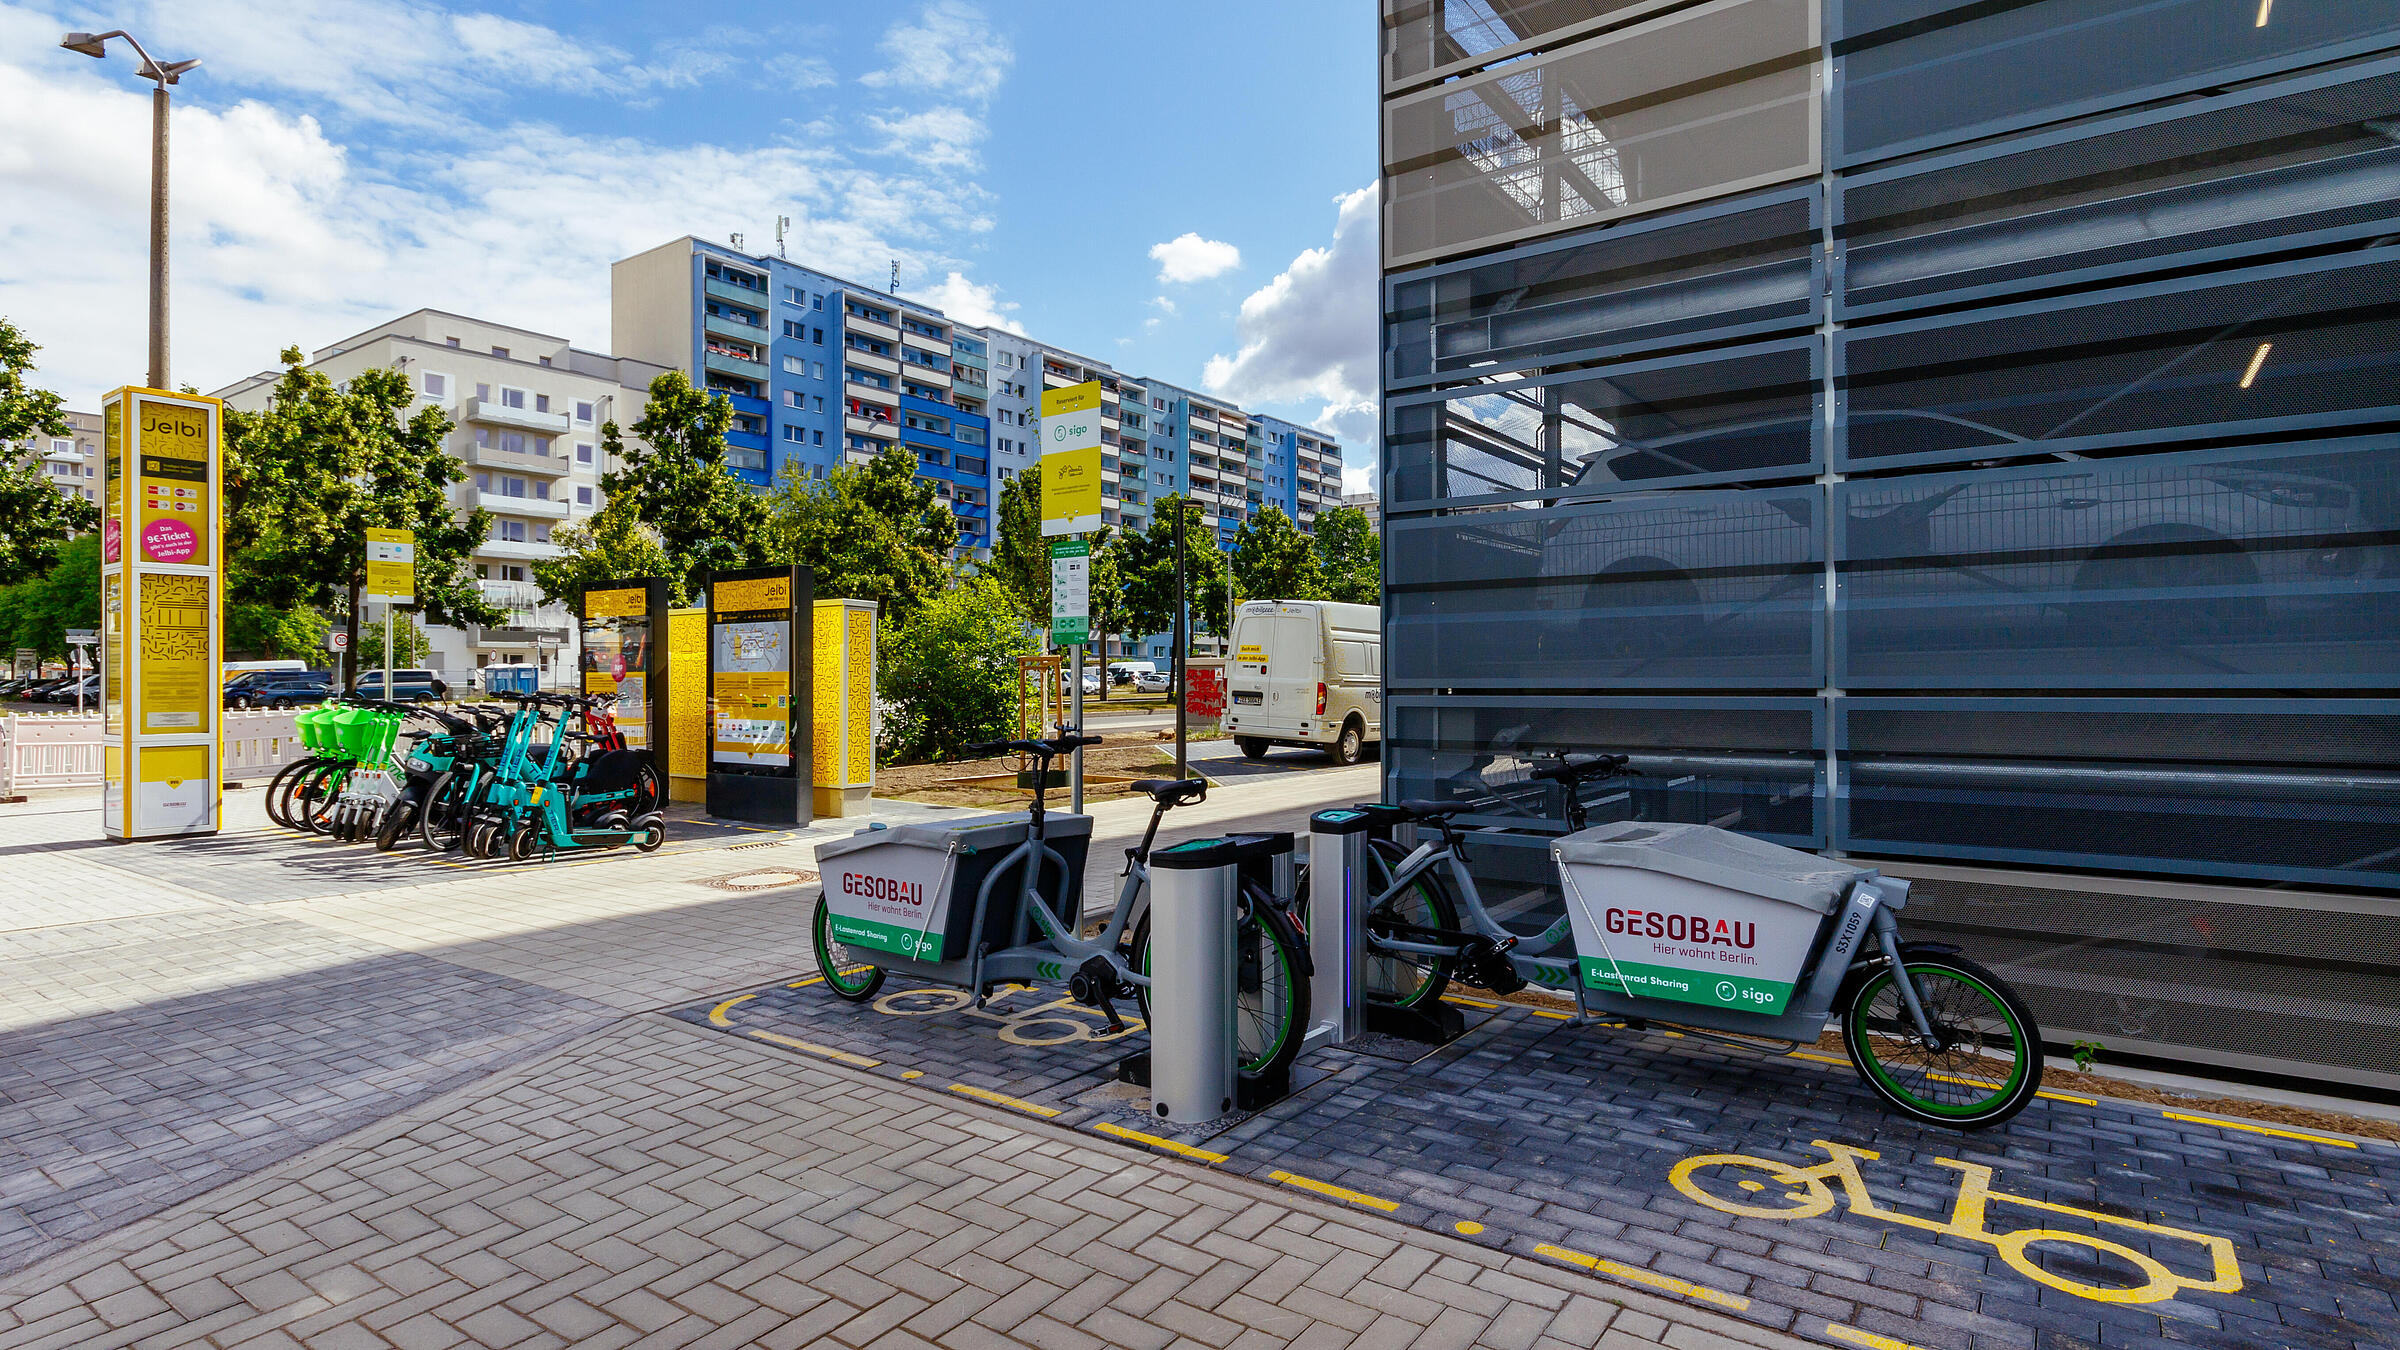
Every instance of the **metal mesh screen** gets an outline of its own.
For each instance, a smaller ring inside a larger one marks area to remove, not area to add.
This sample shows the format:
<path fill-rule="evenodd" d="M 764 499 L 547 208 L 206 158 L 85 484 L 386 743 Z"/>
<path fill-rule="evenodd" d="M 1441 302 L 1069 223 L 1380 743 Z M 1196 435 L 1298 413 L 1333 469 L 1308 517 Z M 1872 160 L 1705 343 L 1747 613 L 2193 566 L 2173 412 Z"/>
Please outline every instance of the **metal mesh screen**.
<path fill-rule="evenodd" d="M 1810 689 L 1822 686 L 1822 490 L 1812 486 L 1767 492 L 1684 494 L 1545 510 L 1490 510 L 1396 523 L 1390 537 L 1386 678 L 1392 687 L 1587 687 L 1597 680 L 1631 687 L 1722 686 Z"/>
<path fill-rule="evenodd" d="M 1962 141 L 1971 137 L 2226 83 L 2332 55 L 2400 45 L 2400 11 L 2387 0 L 2315 0 L 2265 9 L 2250 0 L 2050 0 L 2027 4 L 1959 3 L 1955 0 L 1846 0 L 1834 45 L 1845 71 L 1836 129 L 1841 165 Z"/>
<path fill-rule="evenodd" d="M 2270 434 L 2400 419 L 2400 248 L 2375 248 L 2361 253 L 2013 306 L 1996 313 L 1846 332 L 1837 338 L 1837 360 L 1847 365 L 1844 425 L 1835 432 L 1836 464 L 1919 463 L 2244 434 Z"/>
<path fill-rule="evenodd" d="M 1383 83 L 1386 90 L 1506 58 L 1540 39 L 1567 36 L 1613 18 L 1631 17 L 1671 0 L 1382 0 Z"/>
<path fill-rule="evenodd" d="M 2209 451 L 1847 482 L 1836 487 L 1840 577 L 1836 683 L 1856 688 L 2374 688 L 2388 685 L 2400 654 L 2400 435 L 2312 445 Z"/>
<path fill-rule="evenodd" d="M 1807 475 L 1820 459 L 1822 421 L 1814 341 L 1799 340 L 1615 366 L 1538 380 L 1498 381 L 1436 401 L 1394 403 L 1387 411 L 1386 463 L 1393 502 L 1562 499 L 1657 486 Z"/>

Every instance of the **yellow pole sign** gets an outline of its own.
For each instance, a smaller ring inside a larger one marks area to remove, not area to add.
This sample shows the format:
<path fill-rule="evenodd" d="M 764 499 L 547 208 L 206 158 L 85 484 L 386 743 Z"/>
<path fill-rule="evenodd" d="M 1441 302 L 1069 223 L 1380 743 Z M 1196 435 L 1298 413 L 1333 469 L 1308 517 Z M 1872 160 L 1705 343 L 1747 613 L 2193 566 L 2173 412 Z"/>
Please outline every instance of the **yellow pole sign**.
<path fill-rule="evenodd" d="M 1102 388 L 1098 380 L 1042 392 L 1040 418 L 1042 509 L 1042 533 L 1045 537 L 1093 531 L 1102 524 Z"/>
<path fill-rule="evenodd" d="M 362 593 L 365 598 L 384 601 L 390 604 L 409 605 L 414 603 L 414 543 L 412 530 L 370 528 L 365 529 L 366 543 L 365 579 Z"/>
<path fill-rule="evenodd" d="M 114 391 L 103 400 L 104 484 L 102 539 L 102 737 L 104 746 L 103 829 L 110 838 L 129 839 L 212 832 L 220 827 L 220 585 L 217 562 L 221 534 L 220 457 L 221 405 L 217 399 L 129 387 Z"/>

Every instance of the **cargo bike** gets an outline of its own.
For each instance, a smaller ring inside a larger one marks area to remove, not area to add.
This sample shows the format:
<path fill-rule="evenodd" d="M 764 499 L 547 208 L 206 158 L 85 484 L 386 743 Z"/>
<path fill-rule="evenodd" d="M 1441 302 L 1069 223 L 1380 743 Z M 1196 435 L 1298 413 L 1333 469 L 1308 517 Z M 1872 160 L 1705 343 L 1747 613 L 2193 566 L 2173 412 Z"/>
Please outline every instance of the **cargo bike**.
<path fill-rule="evenodd" d="M 2042 1078 L 2041 1037 L 2031 1013 L 2004 981 L 1948 944 L 1902 940 L 1895 915 L 1905 907 L 1910 884 L 1865 868 L 1702 825 L 1627 820 L 1588 828 L 1580 785 L 1629 773 L 1625 756 L 1564 755 L 1533 768 L 1528 778 L 1562 788 L 1567 833 L 1549 840 L 1567 913 L 1538 932 L 1520 933 L 1494 917 L 1465 862 L 1469 833 L 1454 817 L 1493 809 L 1493 798 L 1365 804 L 1318 817 L 1368 830 L 1363 986 L 1370 1000 L 1402 1008 L 1426 1008 L 1454 980 L 1505 995 L 1531 984 L 1572 992 L 1580 1013 L 1642 1026 L 1657 1022 L 1735 1044 L 1814 1045 L 1832 1020 L 1861 1079 L 1891 1108 L 1924 1122 L 1974 1130 L 2008 1121 L 2034 1099 Z M 1423 840 L 1411 850 L 1391 838 L 1399 826 L 1415 826 Z"/>
<path fill-rule="evenodd" d="M 1148 911 L 1149 860 L 1166 812 L 1206 799 L 1205 779 L 1154 779 L 1130 784 L 1154 802 L 1142 842 L 1128 849 L 1115 904 L 1097 933 L 1085 933 L 1082 899 L 1092 817 L 1046 810 L 1044 795 L 1052 760 L 1103 739 L 1064 731 L 1054 738 L 968 745 L 969 755 L 1020 753 L 1034 766 L 1031 810 L 914 824 L 876 825 L 816 849 L 822 888 L 811 919 L 812 945 L 824 986 L 841 999 L 872 1000 L 889 974 L 971 990 L 978 1004 L 1001 984 L 1065 984 L 1075 1001 L 1101 1011 L 1114 1031 L 1125 1029 L 1116 1004 L 1131 998 L 1146 1012 L 1152 953 Z M 1271 856 L 1292 851 L 1290 835 L 1234 836 L 1238 859 L 1236 1033 L 1238 1070 L 1245 1079 L 1279 1081 L 1297 1056 L 1308 1020 L 1310 962 L 1304 937 L 1269 883 Z"/>

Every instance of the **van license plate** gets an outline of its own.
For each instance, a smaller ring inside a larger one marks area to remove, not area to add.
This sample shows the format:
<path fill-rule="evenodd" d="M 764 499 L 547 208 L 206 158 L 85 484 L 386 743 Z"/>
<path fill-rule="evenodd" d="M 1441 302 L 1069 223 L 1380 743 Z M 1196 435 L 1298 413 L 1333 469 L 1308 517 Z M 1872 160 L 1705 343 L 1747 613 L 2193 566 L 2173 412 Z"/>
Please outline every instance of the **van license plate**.
<path fill-rule="evenodd" d="M 1234 704 L 1244 706 L 1260 705 L 1262 701 L 1262 694 L 1256 691 L 1238 691 L 1233 693 L 1232 697 Z"/>

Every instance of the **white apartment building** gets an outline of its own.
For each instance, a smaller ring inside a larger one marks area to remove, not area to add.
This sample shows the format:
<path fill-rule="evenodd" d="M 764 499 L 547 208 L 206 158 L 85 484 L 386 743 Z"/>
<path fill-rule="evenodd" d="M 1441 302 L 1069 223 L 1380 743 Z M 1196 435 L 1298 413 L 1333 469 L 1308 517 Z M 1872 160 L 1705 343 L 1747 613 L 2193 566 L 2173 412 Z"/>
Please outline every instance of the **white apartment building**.
<path fill-rule="evenodd" d="M 63 494 L 98 503 L 101 490 L 100 479 L 102 420 L 98 413 L 66 411 L 61 414 L 72 430 L 68 437 L 36 436 L 12 447 L 17 459 L 30 463 Z"/>
<path fill-rule="evenodd" d="M 649 384 L 663 366 L 576 349 L 565 338 L 423 308 L 314 352 L 309 363 L 339 383 L 372 368 L 397 368 L 407 375 L 420 405 L 441 405 L 455 423 L 447 446 L 469 471 L 452 495 L 461 510 L 479 506 L 493 514 L 489 535 L 471 559 L 484 594 L 509 614 L 501 626 L 426 627 L 434 651 L 428 664 L 458 683 L 490 664 L 537 664 L 545 685 L 570 679 L 578 656 L 574 615 L 566 605 L 544 605 L 530 565 L 562 553 L 552 534 L 593 514 L 601 503 L 601 424 L 613 420 L 624 428 L 641 417 Z M 266 371 L 217 392 L 231 407 L 264 409 L 280 372 Z"/>

